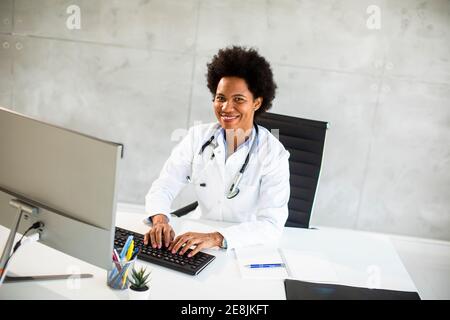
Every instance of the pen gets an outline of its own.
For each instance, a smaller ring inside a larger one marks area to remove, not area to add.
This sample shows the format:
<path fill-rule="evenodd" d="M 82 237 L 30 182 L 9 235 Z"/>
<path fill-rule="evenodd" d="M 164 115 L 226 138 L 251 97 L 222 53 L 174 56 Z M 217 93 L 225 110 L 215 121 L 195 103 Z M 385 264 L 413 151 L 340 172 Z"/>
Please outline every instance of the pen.
<path fill-rule="evenodd" d="M 134 240 L 132 240 L 130 246 L 128 248 L 126 256 L 127 261 L 129 261 L 134 251 Z"/>
<path fill-rule="evenodd" d="M 134 259 L 140 252 L 140 248 L 135 248 L 135 249 L 130 259 L 130 261 L 134 260 Z"/>
<path fill-rule="evenodd" d="M 114 262 L 115 266 L 116 266 L 111 272 L 109 276 L 110 282 L 112 281 L 110 280 L 116 277 L 116 273 L 123 271 L 122 270 L 122 268 L 119 262 L 115 261 Z"/>
<path fill-rule="evenodd" d="M 128 273 L 129 269 L 128 266 L 123 277 L 122 283 L 121 286 L 124 287 L 128 277 Z"/>
<path fill-rule="evenodd" d="M 124 265 L 119 273 L 115 276 L 114 277 L 111 281 L 113 287 L 117 287 L 120 286 L 123 280 L 123 277 L 125 273 L 128 268 L 128 265 Z"/>
<path fill-rule="evenodd" d="M 116 268 L 111 271 L 110 278 L 111 279 L 115 276 L 116 272 L 120 272 L 122 268 L 121 269 L 120 261 L 120 257 L 116 249 L 114 247 L 113 251 L 112 258 L 114 265 L 115 263 Z"/>
<path fill-rule="evenodd" d="M 118 261 L 116 262 L 120 262 L 120 256 L 116 249 L 114 247 L 113 252 L 113 260 Z"/>
<path fill-rule="evenodd" d="M 128 249 L 131 244 L 132 239 L 133 241 L 133 237 L 131 234 L 127 239 L 123 248 L 122 249 L 122 250 L 120 254 L 120 259 L 123 260 L 125 259 Z"/>
<path fill-rule="evenodd" d="M 119 261 L 115 255 L 113 253 L 113 262 L 119 271 L 121 270 L 121 266 Z"/>
<path fill-rule="evenodd" d="M 246 267 L 251 268 L 268 268 L 281 267 L 285 267 L 285 264 L 283 263 L 274 263 L 270 264 L 254 264 L 246 265 Z"/>

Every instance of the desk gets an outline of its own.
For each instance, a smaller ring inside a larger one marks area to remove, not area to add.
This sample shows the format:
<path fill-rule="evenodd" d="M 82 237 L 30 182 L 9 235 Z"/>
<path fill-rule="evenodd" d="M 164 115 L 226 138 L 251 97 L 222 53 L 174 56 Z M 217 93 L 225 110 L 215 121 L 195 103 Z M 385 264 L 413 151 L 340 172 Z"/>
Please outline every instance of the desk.
<path fill-rule="evenodd" d="M 330 228 L 310 229 L 285 228 L 279 247 L 284 248 L 317 252 L 327 256 L 335 266 L 339 282 L 347 285 L 366 286 L 373 265 L 380 271 L 381 288 L 411 291 L 417 291 L 395 250 L 387 236 L 357 231 Z M 242 279 L 239 270 L 233 249 L 229 251 L 210 249 L 204 251 L 216 256 L 215 260 L 204 270 L 199 275 L 194 277 L 141 261 L 136 264 L 152 268 L 151 292 L 150 299 L 200 299 L 204 300 L 219 299 L 285 299 L 284 285 L 282 280 Z M 92 273 L 95 277 L 88 279 L 78 279 L 16 283 L 6 283 L 0 289 L 0 299 L 127 299 L 126 293 L 115 291 L 106 286 L 106 271 L 43 245 L 36 243 L 30 246 L 25 247 L 10 265 L 10 271 L 17 275 L 30 275 L 70 273 Z M 192 220 L 181 218 L 174 218 L 171 223 L 177 234 L 192 229 L 192 231 L 205 231 L 225 223 L 203 220 Z M 117 226 L 144 233 L 149 229 L 142 222 L 144 215 L 135 213 L 119 212 L 117 216 Z M 2 248 L 6 241 L 8 230 L 0 225 L 0 244 Z"/>

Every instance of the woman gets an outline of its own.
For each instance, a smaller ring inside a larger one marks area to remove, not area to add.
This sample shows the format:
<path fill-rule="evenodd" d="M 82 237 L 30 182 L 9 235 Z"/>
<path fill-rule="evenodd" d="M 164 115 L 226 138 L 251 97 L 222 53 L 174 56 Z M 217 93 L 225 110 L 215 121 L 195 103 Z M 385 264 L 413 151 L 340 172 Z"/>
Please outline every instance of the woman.
<path fill-rule="evenodd" d="M 256 244 L 274 243 L 280 236 L 288 215 L 287 205 L 290 193 L 288 160 L 289 154 L 278 140 L 266 129 L 254 124 L 255 117 L 271 108 L 275 93 L 276 86 L 269 63 L 254 50 L 235 46 L 220 50 L 208 65 L 207 78 L 207 85 L 213 97 L 213 107 L 218 123 L 205 124 L 192 127 L 185 138 L 175 147 L 165 164 L 158 179 L 153 183 L 146 197 L 146 212 L 150 214 L 153 226 L 145 236 L 144 243 L 160 248 L 164 245 L 174 253 L 184 254 L 192 245 L 196 247 L 190 254 L 191 257 L 204 248 L 219 247 L 228 249 Z M 220 229 L 212 233 L 197 233 L 189 232 L 176 237 L 170 223 L 170 206 L 173 199 L 189 181 L 194 185 L 202 218 L 233 222 L 238 223 L 230 227 Z"/>

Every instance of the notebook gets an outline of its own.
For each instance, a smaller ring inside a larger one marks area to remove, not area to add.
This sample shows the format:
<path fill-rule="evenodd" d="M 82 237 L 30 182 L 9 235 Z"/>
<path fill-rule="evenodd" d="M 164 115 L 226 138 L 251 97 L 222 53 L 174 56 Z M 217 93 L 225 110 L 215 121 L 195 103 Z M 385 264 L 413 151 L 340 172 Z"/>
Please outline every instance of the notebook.
<path fill-rule="evenodd" d="M 317 283 L 286 279 L 284 282 L 286 295 L 287 300 L 421 300 L 417 292 L 412 292 L 378 289 L 372 289 L 366 288 L 332 284 Z"/>

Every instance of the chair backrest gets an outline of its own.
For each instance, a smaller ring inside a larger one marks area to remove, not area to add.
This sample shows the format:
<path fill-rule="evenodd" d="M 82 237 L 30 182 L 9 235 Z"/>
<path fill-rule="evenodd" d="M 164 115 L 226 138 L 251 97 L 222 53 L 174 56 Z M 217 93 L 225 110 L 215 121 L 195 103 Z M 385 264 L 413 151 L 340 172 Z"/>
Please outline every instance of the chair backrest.
<path fill-rule="evenodd" d="M 321 168 L 324 146 L 326 131 L 329 123 L 325 122 L 294 117 L 270 113 L 263 113 L 256 119 L 256 123 L 266 128 L 279 138 L 279 140 L 290 153 L 289 163 L 290 171 L 290 185 L 291 191 L 288 205 L 289 215 L 285 226 L 290 227 L 309 228 L 310 219 L 313 209 Z"/>

